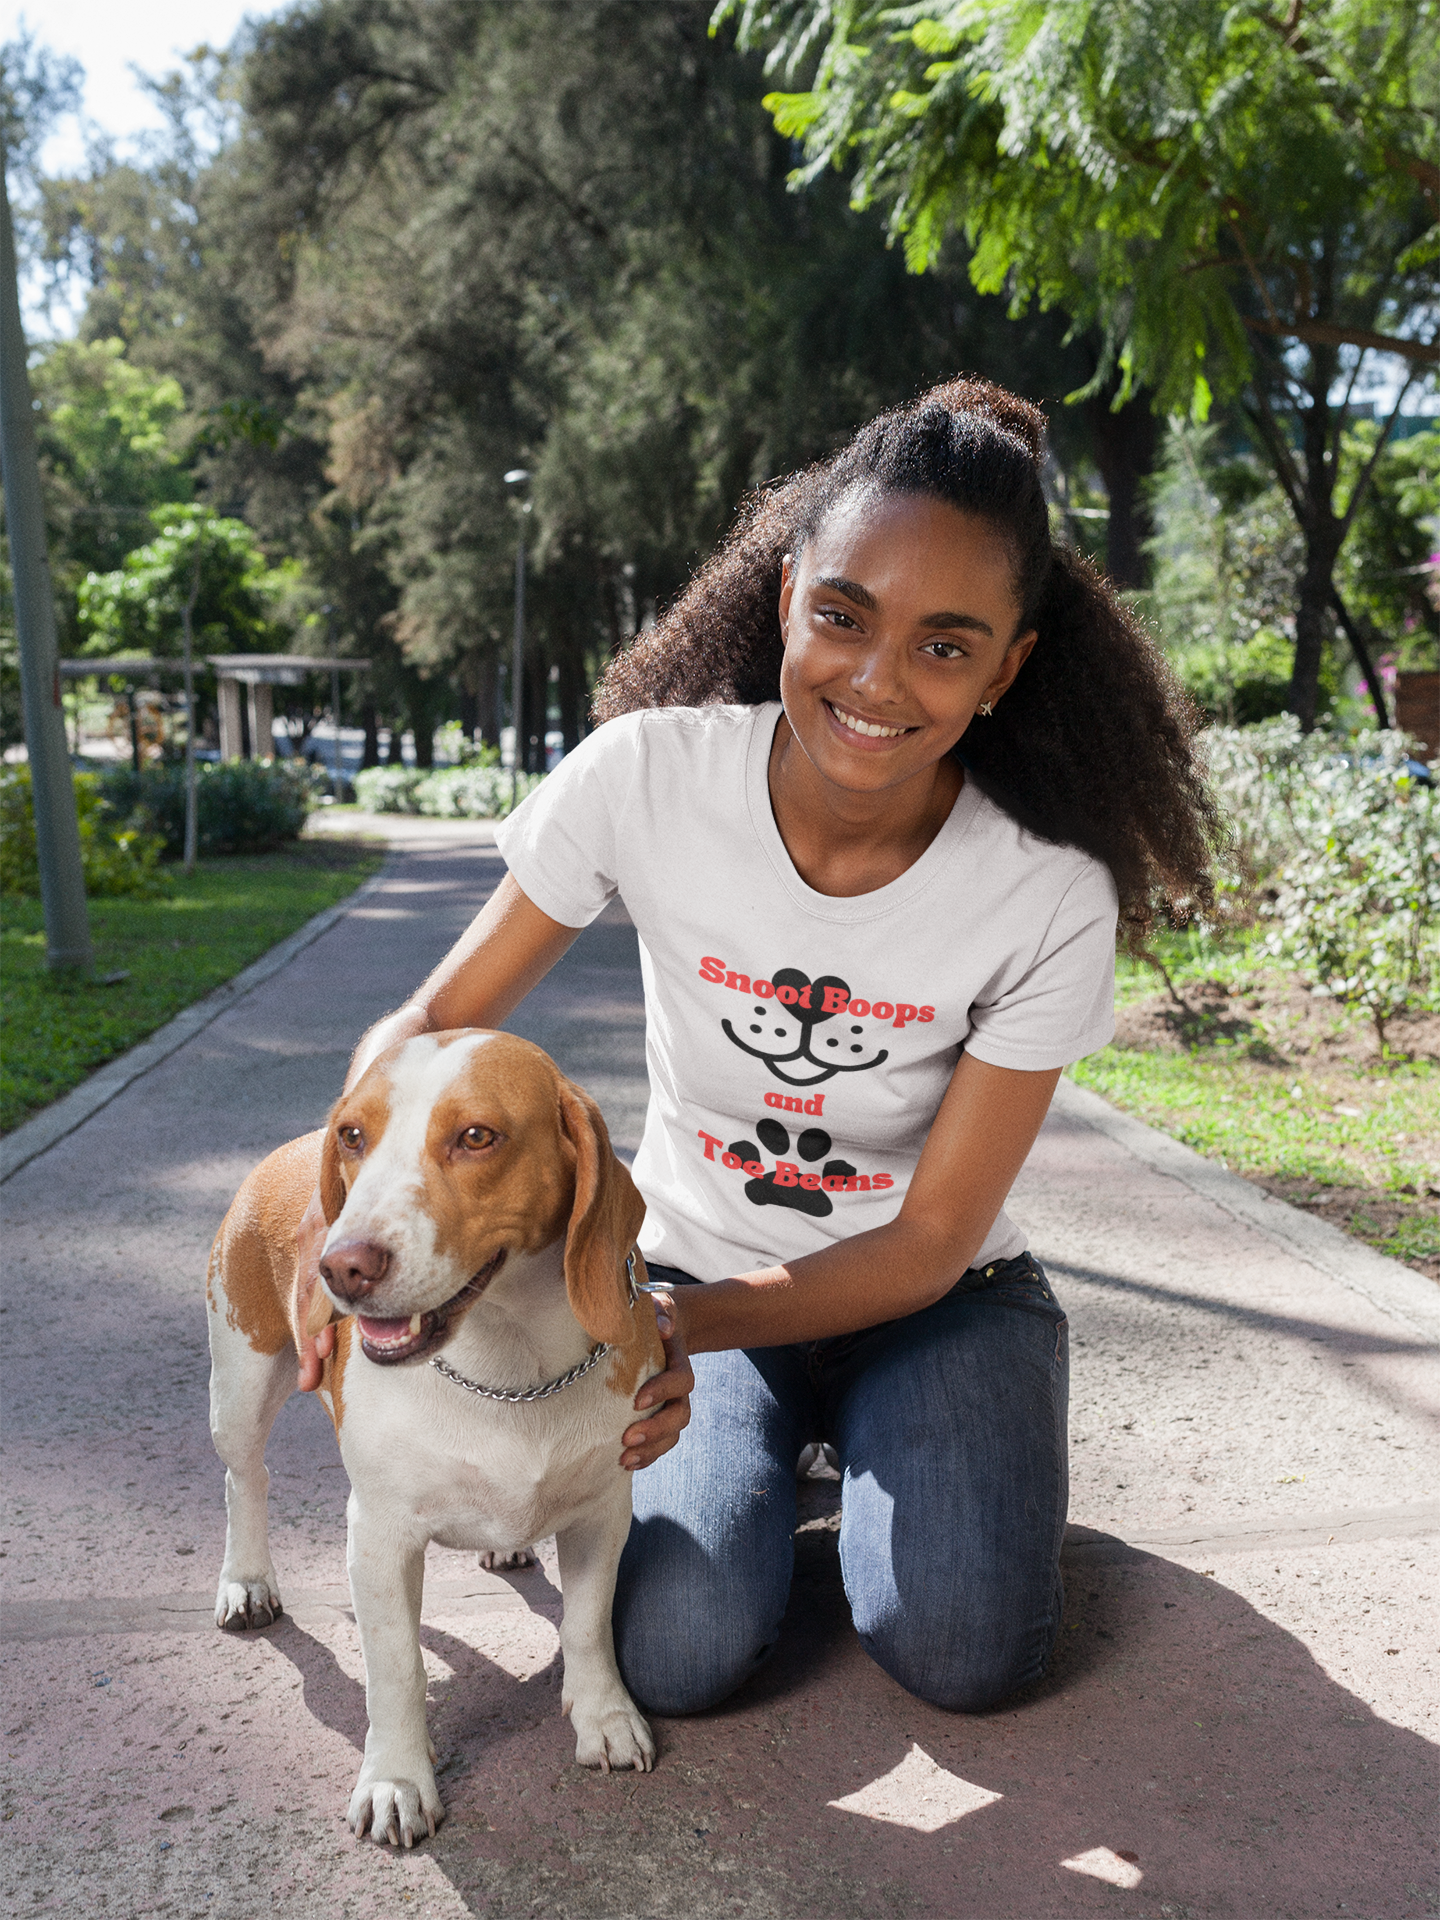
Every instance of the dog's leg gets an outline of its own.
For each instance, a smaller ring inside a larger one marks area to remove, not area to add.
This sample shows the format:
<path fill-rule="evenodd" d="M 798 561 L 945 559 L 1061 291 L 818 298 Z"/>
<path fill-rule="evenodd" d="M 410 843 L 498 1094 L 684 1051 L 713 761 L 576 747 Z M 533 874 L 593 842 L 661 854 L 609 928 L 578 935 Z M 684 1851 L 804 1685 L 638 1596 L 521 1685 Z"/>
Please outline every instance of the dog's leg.
<path fill-rule="evenodd" d="M 418 1837 L 433 1836 L 445 1812 L 433 1775 L 434 1748 L 428 1738 L 425 1713 L 426 1677 L 419 1642 L 425 1539 L 407 1536 L 401 1515 L 364 1509 L 353 1491 L 349 1507 L 348 1559 L 351 1588 L 364 1659 L 369 1723 L 362 1768 L 346 1814 L 355 1835 L 410 1848 Z"/>
<path fill-rule="evenodd" d="M 210 1421 L 213 1444 L 226 1469 L 227 1532 L 225 1554 L 217 1588 L 216 1622 L 227 1631 L 269 1626 L 283 1609 L 268 1541 L 267 1501 L 269 1476 L 263 1457 L 277 1413 L 297 1385 L 297 1358 L 290 1344 L 271 1356 L 256 1351 L 244 1333 L 231 1323 L 219 1295 L 211 1299 L 208 1313 L 211 1356 Z"/>
<path fill-rule="evenodd" d="M 562 1708 L 569 1713 L 577 1736 L 576 1760 L 581 1765 L 650 1771 L 656 1751 L 650 1729 L 624 1687 L 615 1659 L 611 1617 L 617 1568 L 632 1517 L 629 1479 L 618 1476 L 609 1500 L 597 1500 L 582 1517 L 556 1535 L 564 1608 L 560 1634 L 564 1665 Z"/>

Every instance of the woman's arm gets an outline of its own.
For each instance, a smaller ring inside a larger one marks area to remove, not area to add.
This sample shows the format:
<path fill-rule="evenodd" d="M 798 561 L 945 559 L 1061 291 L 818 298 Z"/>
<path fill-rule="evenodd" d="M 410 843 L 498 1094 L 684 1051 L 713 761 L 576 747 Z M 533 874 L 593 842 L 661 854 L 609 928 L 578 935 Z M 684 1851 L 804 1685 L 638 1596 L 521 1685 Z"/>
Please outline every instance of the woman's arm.
<path fill-rule="evenodd" d="M 690 1352 L 785 1344 L 857 1330 L 918 1311 L 942 1297 L 973 1261 L 1037 1135 L 1059 1077 L 1059 1070 L 1026 1072 L 992 1066 L 965 1055 L 957 1066 L 896 1220 L 780 1266 L 677 1292 L 676 1311 L 681 1341 Z"/>

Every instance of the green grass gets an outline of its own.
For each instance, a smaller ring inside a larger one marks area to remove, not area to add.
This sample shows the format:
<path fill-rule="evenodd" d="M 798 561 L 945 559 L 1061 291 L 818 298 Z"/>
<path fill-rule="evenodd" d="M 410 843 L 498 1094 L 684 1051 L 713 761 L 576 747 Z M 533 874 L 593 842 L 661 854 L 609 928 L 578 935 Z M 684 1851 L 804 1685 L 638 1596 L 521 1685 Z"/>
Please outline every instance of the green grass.
<path fill-rule="evenodd" d="M 1434 1067 L 1427 1064 L 1391 1068 L 1384 1074 L 1357 1075 L 1345 1090 L 1359 1117 L 1334 1111 L 1333 1082 L 1264 1067 L 1242 1053 L 1226 1058 L 1207 1051 L 1170 1055 L 1107 1047 L 1071 1069 L 1074 1079 L 1237 1172 L 1309 1180 L 1324 1185 L 1377 1185 L 1381 1190 L 1400 1191 L 1430 1177 L 1435 1168 L 1422 1143 L 1435 1128 L 1440 1082 Z"/>
<path fill-rule="evenodd" d="M 1434 1205 L 1440 1166 L 1440 1070 L 1432 1059 L 1377 1061 L 1365 1022 L 1332 1003 L 1312 1004 L 1304 1021 L 1295 1014 L 1294 982 L 1275 968 L 1253 934 L 1218 944 L 1190 935 L 1167 935 L 1157 944 L 1175 986 L 1197 1006 L 1202 982 L 1224 982 L 1233 998 L 1187 1027 L 1185 1043 L 1108 1046 L 1071 1069 L 1073 1079 L 1237 1173 L 1324 1211 L 1326 1190 L 1335 1190 L 1338 1209 L 1326 1215 L 1392 1257 L 1431 1267 L 1440 1255 L 1440 1210 Z M 1117 1007 L 1168 1007 L 1161 978 L 1152 967 L 1126 959 L 1117 968 Z"/>
<path fill-rule="evenodd" d="M 342 900 L 379 867 L 384 849 L 341 840 L 315 839 L 270 855 L 203 860 L 192 877 L 171 868 L 168 896 L 157 900 L 99 899 L 89 903 L 96 964 L 88 981 L 53 977 L 45 967 L 43 917 L 38 899 L 0 902 L 0 1131 L 8 1131 L 239 971 L 322 910 Z M 118 972 L 129 977 L 107 987 L 98 982 Z"/>

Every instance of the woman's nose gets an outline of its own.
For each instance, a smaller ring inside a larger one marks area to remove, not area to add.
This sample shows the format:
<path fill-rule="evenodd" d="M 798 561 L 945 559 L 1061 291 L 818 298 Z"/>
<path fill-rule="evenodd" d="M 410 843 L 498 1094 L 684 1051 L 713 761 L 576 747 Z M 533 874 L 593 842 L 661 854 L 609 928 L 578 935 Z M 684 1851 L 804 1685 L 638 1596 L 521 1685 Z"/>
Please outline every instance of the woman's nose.
<path fill-rule="evenodd" d="M 881 642 L 871 646 L 855 663 L 850 683 L 855 692 L 873 702 L 884 704 L 897 704 L 904 696 L 903 677 L 895 650 Z"/>

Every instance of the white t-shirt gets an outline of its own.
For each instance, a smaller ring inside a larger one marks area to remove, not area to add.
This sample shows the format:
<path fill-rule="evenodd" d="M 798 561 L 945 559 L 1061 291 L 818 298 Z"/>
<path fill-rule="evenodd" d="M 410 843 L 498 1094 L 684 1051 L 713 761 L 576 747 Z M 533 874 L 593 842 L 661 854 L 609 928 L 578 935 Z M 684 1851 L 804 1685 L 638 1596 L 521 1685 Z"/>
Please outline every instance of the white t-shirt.
<path fill-rule="evenodd" d="M 573 751 L 498 831 L 499 846 L 517 883 L 539 909 L 566 926 L 586 926 L 618 892 L 638 930 L 647 1013 L 648 1115 L 633 1173 L 649 1209 L 639 1245 L 646 1258 L 708 1281 L 777 1263 L 893 1220 L 962 1050 L 1001 1067 L 1043 1071 L 1070 1063 L 1111 1038 L 1117 895 L 1108 869 L 1089 855 L 1034 838 L 967 781 L 940 832 L 919 860 L 884 888 L 842 899 L 812 891 L 792 865 L 769 804 L 768 763 L 780 706 L 646 709 L 608 722 Z M 1025 1237 L 1001 1211 L 976 1257 L 976 1265 L 1022 1252 Z"/>

